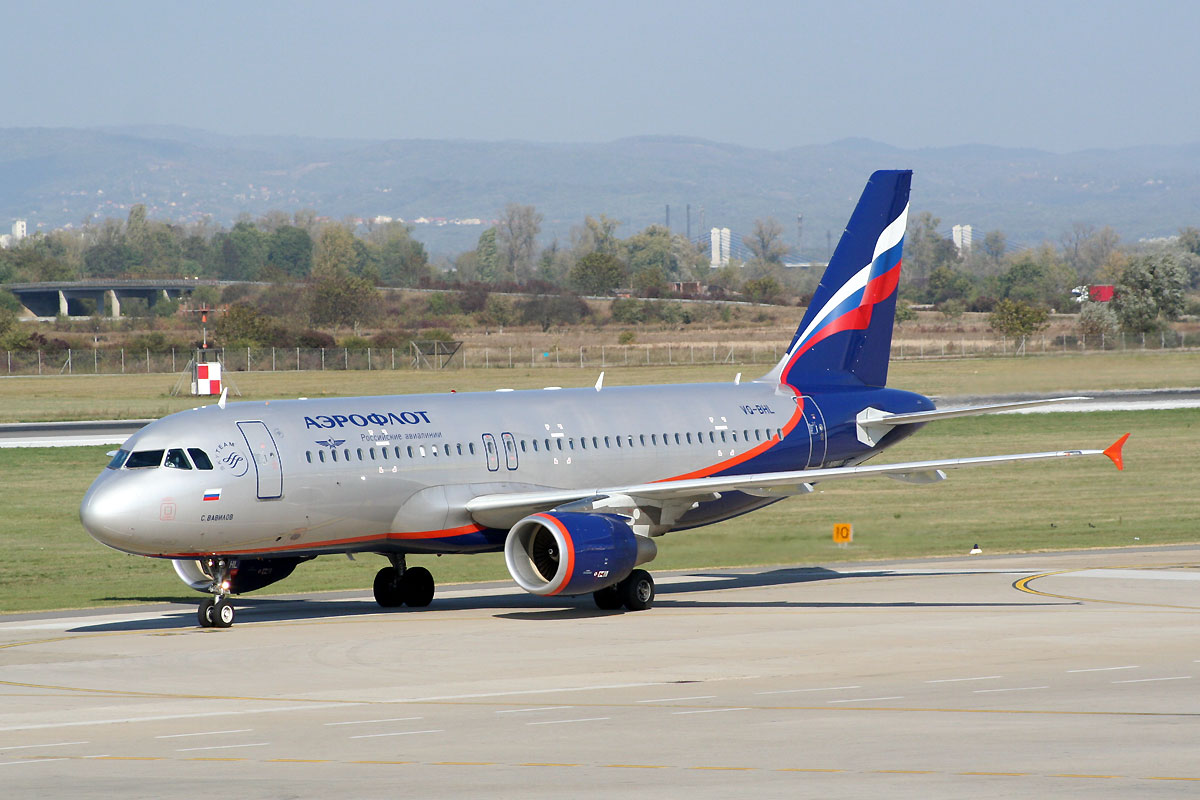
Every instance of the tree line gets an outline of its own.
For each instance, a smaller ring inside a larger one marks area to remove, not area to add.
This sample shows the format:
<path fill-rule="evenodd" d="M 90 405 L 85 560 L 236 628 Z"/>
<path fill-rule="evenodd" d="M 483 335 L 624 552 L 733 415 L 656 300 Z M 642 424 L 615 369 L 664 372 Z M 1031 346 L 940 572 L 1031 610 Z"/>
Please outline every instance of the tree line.
<path fill-rule="evenodd" d="M 520 314 L 517 318 L 548 325 L 569 321 L 570 295 L 608 296 L 617 290 L 640 297 L 670 296 L 673 283 L 698 282 L 707 297 L 738 297 L 761 303 L 808 303 L 820 270 L 784 268 L 782 227 L 775 219 L 758 220 L 744 240 L 751 257 L 718 269 L 710 268 L 707 249 L 657 224 L 621 238 L 621 222 L 605 215 L 586 216 L 565 241 L 540 242 L 542 216 L 534 207 L 512 203 L 503 209 L 496 224 L 482 232 L 474 249 L 434 262 L 406 224 L 328 220 L 309 210 L 241 218 L 229 229 L 206 222 L 185 225 L 147 218 L 145 206 L 133 206 L 127 218 L 35 235 L 0 253 L 0 282 L 70 280 L 113 277 L 202 277 L 298 286 L 284 306 L 313 328 L 364 327 L 380 321 L 379 286 L 457 288 L 479 286 L 532 293 L 549 312 Z M 939 231 L 940 220 L 924 211 L 909 219 L 900 292 L 900 319 L 907 317 L 907 305 L 930 305 L 951 318 L 969 310 L 990 313 L 997 331 L 1012 335 L 1035 331 L 1052 312 L 1080 311 L 1080 327 L 1087 332 L 1152 331 L 1190 310 L 1184 293 L 1200 287 L 1200 231 L 1190 227 L 1168 241 L 1124 244 L 1111 228 L 1076 224 L 1056 242 L 1011 249 L 1003 231 L 988 231 L 974 247 L 962 250 Z M 1073 288 L 1096 283 L 1115 284 L 1118 290 L 1112 304 L 1074 303 Z"/>

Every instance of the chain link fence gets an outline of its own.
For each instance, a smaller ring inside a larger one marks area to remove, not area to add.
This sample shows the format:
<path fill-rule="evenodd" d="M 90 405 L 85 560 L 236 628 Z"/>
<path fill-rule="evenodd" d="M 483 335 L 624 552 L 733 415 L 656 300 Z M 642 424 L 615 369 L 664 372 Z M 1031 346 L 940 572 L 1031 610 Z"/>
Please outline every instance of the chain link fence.
<path fill-rule="evenodd" d="M 562 367 L 599 368 L 626 366 L 667 366 L 724 364 L 732 366 L 775 365 L 783 355 L 783 345 L 744 344 L 726 345 L 644 344 L 569 347 L 462 347 L 449 354 L 417 357 L 410 348 L 216 348 L 207 350 L 91 349 L 6 351 L 1 369 L 10 376 L 83 374 L 182 373 L 189 370 L 194 360 L 221 362 L 227 372 L 315 371 Z M 1200 332 L 1170 332 L 1087 337 L 1078 335 L 1037 336 L 1015 340 L 992 337 L 906 337 L 892 341 L 892 360 L 988 357 L 1012 357 L 1109 351 L 1200 349 Z"/>

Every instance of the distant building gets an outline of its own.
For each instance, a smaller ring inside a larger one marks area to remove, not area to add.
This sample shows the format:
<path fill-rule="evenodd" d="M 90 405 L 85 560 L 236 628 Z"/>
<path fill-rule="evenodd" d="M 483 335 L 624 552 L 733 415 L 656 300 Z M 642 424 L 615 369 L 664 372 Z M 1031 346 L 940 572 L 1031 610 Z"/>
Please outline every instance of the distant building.
<path fill-rule="evenodd" d="M 730 265 L 731 233 L 730 228 L 717 228 L 713 227 L 710 232 L 711 256 L 710 267 L 714 269 Z"/>
<path fill-rule="evenodd" d="M 952 229 L 952 235 L 953 241 L 960 254 L 964 253 L 972 249 L 972 243 L 973 231 L 971 225 L 954 225 Z"/>
<path fill-rule="evenodd" d="M 11 227 L 11 234 L 0 235 L 0 248 L 8 248 L 18 243 L 27 236 L 27 221 L 22 219 L 14 221 Z"/>

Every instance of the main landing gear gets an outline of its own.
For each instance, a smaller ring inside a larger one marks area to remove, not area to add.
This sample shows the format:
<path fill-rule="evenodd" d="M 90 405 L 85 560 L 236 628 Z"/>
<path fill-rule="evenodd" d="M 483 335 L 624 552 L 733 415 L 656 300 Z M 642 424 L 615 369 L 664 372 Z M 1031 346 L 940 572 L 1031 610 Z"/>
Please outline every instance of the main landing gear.
<path fill-rule="evenodd" d="M 235 610 L 229 598 L 231 563 L 223 558 L 212 558 L 207 560 L 204 565 L 207 572 L 214 577 L 211 590 L 215 596 L 207 597 L 200 603 L 197 616 L 200 627 L 228 628 L 233 624 L 235 617 Z"/>
<path fill-rule="evenodd" d="M 642 611 L 651 607 L 655 594 L 655 585 L 652 576 L 644 570 L 635 569 L 622 581 L 593 593 L 593 598 L 598 608 L 605 610 L 616 610 L 623 607 L 630 611 Z"/>
<path fill-rule="evenodd" d="M 392 562 L 392 566 L 383 568 L 375 576 L 373 588 L 375 600 L 382 608 L 394 608 L 406 605 L 413 608 L 421 608 L 429 606 L 432 601 L 435 590 L 435 582 L 430 572 L 422 567 L 407 568 L 404 555 L 387 555 Z"/>

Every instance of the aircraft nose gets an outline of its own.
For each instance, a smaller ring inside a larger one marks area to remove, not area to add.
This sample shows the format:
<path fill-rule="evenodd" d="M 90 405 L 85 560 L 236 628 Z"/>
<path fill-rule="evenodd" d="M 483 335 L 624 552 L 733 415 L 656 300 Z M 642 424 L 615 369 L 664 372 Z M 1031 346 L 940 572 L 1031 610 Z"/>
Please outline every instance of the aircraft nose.
<path fill-rule="evenodd" d="M 109 481 L 96 481 L 84 496 L 80 508 L 80 518 L 84 527 L 91 536 L 102 543 L 118 549 L 127 550 L 133 530 L 129 516 L 129 506 L 126 493 Z"/>

